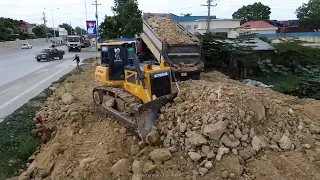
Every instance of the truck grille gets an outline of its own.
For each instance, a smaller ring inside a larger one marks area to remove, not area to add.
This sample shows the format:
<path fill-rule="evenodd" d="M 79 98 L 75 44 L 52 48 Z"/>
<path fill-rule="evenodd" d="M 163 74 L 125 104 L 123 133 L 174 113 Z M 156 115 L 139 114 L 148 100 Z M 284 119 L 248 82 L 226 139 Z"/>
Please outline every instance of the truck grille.
<path fill-rule="evenodd" d="M 150 79 L 151 89 L 152 95 L 156 95 L 154 96 L 159 97 L 170 94 L 171 92 L 171 83 L 170 72 L 166 72 L 169 74 L 167 76 L 157 77 L 153 76 L 158 73 L 152 74 L 151 75 Z"/>

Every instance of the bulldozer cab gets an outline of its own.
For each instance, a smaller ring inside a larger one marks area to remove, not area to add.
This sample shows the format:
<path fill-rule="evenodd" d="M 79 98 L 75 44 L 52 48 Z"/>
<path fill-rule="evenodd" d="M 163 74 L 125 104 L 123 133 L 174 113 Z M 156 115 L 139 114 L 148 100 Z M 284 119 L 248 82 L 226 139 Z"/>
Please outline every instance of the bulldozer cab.
<path fill-rule="evenodd" d="M 133 42 L 111 42 L 101 46 L 101 65 L 109 67 L 110 71 L 109 72 L 109 76 L 110 80 L 115 80 L 115 81 L 119 80 L 123 80 L 125 79 L 124 72 L 124 66 L 132 64 L 133 53 L 135 53 L 135 43 Z"/>

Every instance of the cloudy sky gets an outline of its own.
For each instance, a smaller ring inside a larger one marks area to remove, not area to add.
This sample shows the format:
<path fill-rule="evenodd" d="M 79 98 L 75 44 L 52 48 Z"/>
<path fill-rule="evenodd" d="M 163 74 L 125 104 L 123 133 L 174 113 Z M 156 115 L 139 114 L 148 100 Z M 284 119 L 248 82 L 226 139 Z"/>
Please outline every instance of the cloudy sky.
<path fill-rule="evenodd" d="M 95 0 L 56 0 L 52 1 L 48 0 L 0 0 L 0 17 L 8 17 L 16 19 L 22 19 L 31 23 L 43 23 L 42 17 L 42 13 L 45 12 L 47 17 L 47 26 L 52 26 L 52 20 L 51 11 L 52 9 L 55 27 L 60 24 L 65 23 L 63 22 L 71 23 L 73 27 L 78 26 L 85 26 L 86 15 L 85 10 L 85 3 L 87 6 L 87 20 L 94 20 L 95 6 L 91 5 Z M 138 0 L 140 9 L 144 12 L 169 12 L 178 15 L 182 13 L 192 13 L 192 15 L 206 15 L 207 11 L 206 7 L 201 6 L 202 3 L 206 3 L 206 0 L 201 0 L 197 1 L 193 0 Z M 294 13 L 295 9 L 308 0 L 264 0 L 263 3 L 271 8 L 271 19 L 284 20 L 291 19 L 295 19 L 296 17 Z M 217 0 L 214 2 L 218 5 L 212 9 L 212 15 L 215 15 L 219 18 L 232 18 L 232 14 L 239 8 L 245 5 L 251 4 L 258 1 L 252 0 Z M 98 6 L 99 23 L 101 22 L 105 15 L 112 15 L 111 8 L 113 5 L 113 0 L 97 0 L 102 5 Z"/>

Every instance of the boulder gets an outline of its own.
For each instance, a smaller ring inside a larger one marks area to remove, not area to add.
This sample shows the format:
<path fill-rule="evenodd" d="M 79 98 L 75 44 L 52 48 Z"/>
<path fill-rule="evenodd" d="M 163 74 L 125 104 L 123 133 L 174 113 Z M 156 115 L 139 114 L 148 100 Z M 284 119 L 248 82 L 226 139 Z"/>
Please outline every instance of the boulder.
<path fill-rule="evenodd" d="M 154 162 L 163 162 L 170 159 L 172 156 L 170 152 L 167 148 L 163 148 L 159 149 L 156 149 L 152 151 L 149 155 Z"/>
<path fill-rule="evenodd" d="M 120 176 L 128 173 L 129 171 L 130 163 L 128 159 L 124 158 L 122 159 L 121 159 L 114 164 L 111 168 L 111 170 L 112 174 L 116 176 Z"/>
<path fill-rule="evenodd" d="M 64 104 L 69 105 L 73 103 L 74 101 L 74 97 L 69 93 L 64 93 L 61 98 Z"/>
<path fill-rule="evenodd" d="M 191 132 L 187 135 L 189 135 L 187 139 L 188 142 L 192 145 L 197 146 L 207 144 L 207 141 L 202 135 L 195 132 Z"/>
<path fill-rule="evenodd" d="M 203 134 L 213 140 L 219 140 L 222 135 L 225 131 L 227 126 L 223 121 L 218 121 L 217 123 L 213 124 L 205 125 L 203 129 Z"/>
<path fill-rule="evenodd" d="M 194 152 L 189 152 L 188 154 L 193 161 L 197 161 L 201 159 L 202 156 L 198 153 Z"/>

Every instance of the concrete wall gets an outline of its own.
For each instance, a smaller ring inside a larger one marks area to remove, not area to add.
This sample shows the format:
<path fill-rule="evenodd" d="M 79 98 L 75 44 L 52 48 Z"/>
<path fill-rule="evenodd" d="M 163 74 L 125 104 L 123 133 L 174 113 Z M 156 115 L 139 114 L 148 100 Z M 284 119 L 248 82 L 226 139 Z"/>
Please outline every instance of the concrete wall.
<path fill-rule="evenodd" d="M 230 38 L 234 38 L 238 36 L 239 34 L 236 29 L 240 27 L 240 21 L 242 20 L 232 19 L 212 19 L 210 22 L 210 32 L 217 33 L 222 32 L 227 33 L 227 37 Z M 206 32 L 207 24 L 206 20 L 198 20 L 198 31 L 201 35 L 202 34 Z"/>
<path fill-rule="evenodd" d="M 198 22 L 192 21 L 194 22 L 179 22 L 179 24 L 180 24 L 185 28 L 192 34 L 196 34 L 194 33 L 198 32 Z"/>
<path fill-rule="evenodd" d="M 0 42 L 0 49 L 5 49 L 16 48 L 20 48 L 23 43 L 28 43 L 32 45 L 42 44 L 47 43 L 45 38 L 40 38 L 38 39 L 34 39 L 22 40 L 12 41 Z M 47 41 L 50 42 L 50 39 Z M 50 38 L 53 39 L 55 38 Z"/>

